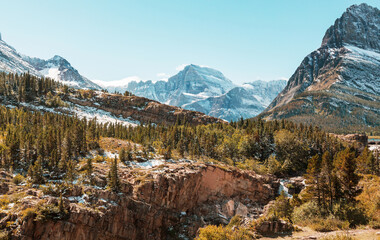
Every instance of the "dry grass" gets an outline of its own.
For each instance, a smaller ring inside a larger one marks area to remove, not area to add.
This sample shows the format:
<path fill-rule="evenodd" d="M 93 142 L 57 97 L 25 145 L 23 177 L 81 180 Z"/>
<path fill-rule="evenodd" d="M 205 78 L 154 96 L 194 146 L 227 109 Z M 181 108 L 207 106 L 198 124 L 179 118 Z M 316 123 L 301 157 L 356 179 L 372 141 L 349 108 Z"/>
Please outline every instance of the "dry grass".
<path fill-rule="evenodd" d="M 380 178 L 379 176 L 371 175 L 364 175 L 362 179 L 359 184 L 359 186 L 361 186 L 363 190 L 362 192 L 357 198 L 366 210 L 366 214 L 371 218 L 370 225 L 372 227 L 377 229 L 380 228 Z"/>
<path fill-rule="evenodd" d="M 99 144 L 101 148 L 107 151 L 116 152 L 120 151 L 123 148 L 127 149 L 129 147 L 133 148 L 135 144 L 137 148 L 139 151 L 139 145 L 127 140 L 123 140 L 109 137 L 103 137 L 101 138 L 100 139 Z"/>
<path fill-rule="evenodd" d="M 354 237 L 347 234 L 339 234 L 332 236 L 327 236 L 320 239 L 322 240 L 356 240 L 358 239 Z"/>

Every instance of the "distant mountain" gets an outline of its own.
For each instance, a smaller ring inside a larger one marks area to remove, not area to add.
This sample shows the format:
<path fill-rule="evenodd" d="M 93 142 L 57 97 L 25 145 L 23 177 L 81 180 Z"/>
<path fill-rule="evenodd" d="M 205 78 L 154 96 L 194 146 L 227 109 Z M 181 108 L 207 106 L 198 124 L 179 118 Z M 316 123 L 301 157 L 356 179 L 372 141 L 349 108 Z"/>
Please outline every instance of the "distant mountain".
<path fill-rule="evenodd" d="M 28 72 L 34 76 L 43 77 L 48 77 L 53 79 L 64 83 L 70 86 L 78 88 L 95 89 L 100 89 L 100 87 L 86 78 L 79 74 L 79 72 L 74 68 L 71 65 L 68 61 L 63 58 L 59 56 L 55 56 L 49 60 L 45 60 L 37 58 L 33 58 L 19 54 L 15 49 L 7 44 L 7 43 L 0 39 L 0 70 L 9 73 L 19 73 L 17 74 Z"/>
<path fill-rule="evenodd" d="M 257 81 L 239 86 L 235 84 L 227 78 L 219 71 L 211 68 L 198 66 L 193 64 L 187 66 L 181 71 L 167 80 L 155 82 L 149 81 L 138 81 L 132 78 L 127 80 L 111 82 L 92 81 L 81 75 L 64 57 L 56 56 L 47 60 L 22 55 L 0 38 L 0 70 L 9 73 L 23 73 L 28 72 L 33 75 L 39 77 L 48 77 L 55 80 L 75 88 L 82 89 L 92 89 L 99 90 L 103 88 L 111 92 L 117 91 L 122 93 L 127 90 L 138 96 L 158 101 L 165 104 L 181 107 L 188 110 L 199 111 L 211 116 L 228 120 L 237 120 L 241 118 L 248 118 L 253 117 L 262 112 L 279 92 L 284 88 L 286 81 L 282 80 L 269 82 Z"/>
<path fill-rule="evenodd" d="M 53 58 L 46 60 L 24 56 L 23 55 L 23 59 L 32 65 L 39 73 L 45 77 L 48 77 L 73 87 L 78 88 L 97 89 L 101 88 L 96 84 L 85 77 L 79 74 L 79 72 L 74 68 L 71 65 L 68 61 L 60 56 L 55 55 Z"/>
<path fill-rule="evenodd" d="M 261 112 L 286 85 L 286 80 L 281 80 L 268 82 L 260 81 L 245 84 L 241 86 L 236 85 L 219 71 L 211 68 L 199 66 L 192 64 L 187 66 L 177 74 L 168 79 L 168 81 L 157 81 L 159 82 L 145 81 L 113 82 L 109 83 L 99 81 L 96 83 L 112 92 L 116 91 L 121 92 L 128 91 L 138 96 L 142 96 L 148 98 L 167 104 L 181 107 L 185 109 L 203 112 L 208 115 L 227 120 L 237 120 L 242 117 L 247 118 L 255 116 Z"/>
<path fill-rule="evenodd" d="M 327 31 L 323 39 L 321 47 L 307 56 L 289 80 L 286 87 L 272 102 L 261 116 L 267 119 L 281 119 L 286 118 L 297 122 L 312 123 L 317 124 L 331 131 L 346 131 L 365 130 L 369 127 L 380 127 L 380 10 L 366 4 L 352 5 Z"/>

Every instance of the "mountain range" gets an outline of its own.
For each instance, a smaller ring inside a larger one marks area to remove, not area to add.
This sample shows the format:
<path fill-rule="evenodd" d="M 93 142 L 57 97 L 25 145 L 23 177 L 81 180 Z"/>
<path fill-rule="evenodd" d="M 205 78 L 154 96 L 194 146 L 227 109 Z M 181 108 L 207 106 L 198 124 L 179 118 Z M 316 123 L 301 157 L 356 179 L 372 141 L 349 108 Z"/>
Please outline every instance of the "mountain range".
<path fill-rule="evenodd" d="M 202 112 L 208 115 L 230 121 L 257 116 L 268 120 L 277 119 L 287 119 L 308 124 L 312 123 L 321 126 L 326 130 L 335 132 L 351 130 L 360 131 L 366 131 L 371 128 L 380 126 L 380 10 L 365 4 L 350 6 L 326 32 L 320 47 L 305 57 L 289 80 L 261 81 L 256 81 L 239 85 L 235 84 L 219 71 L 211 68 L 190 64 L 166 81 L 119 81 L 113 82 L 91 81 L 82 75 L 66 60 L 59 55 L 47 60 L 25 56 L 20 54 L 0 38 L 0 70 L 12 73 L 19 73 L 28 72 L 35 76 L 51 78 L 76 88 L 95 89 L 95 90 L 106 89 L 110 92 L 123 92 L 128 91 L 135 95 L 151 99 L 166 104 L 180 107 L 184 109 Z"/>
<path fill-rule="evenodd" d="M 50 59 L 46 60 L 30 57 L 20 54 L 12 47 L 2 40 L 0 40 L 0 70 L 9 73 L 19 73 L 28 72 L 33 75 L 40 77 L 47 77 L 61 82 L 72 87 L 86 89 L 96 89 L 94 90 L 106 89 L 110 92 L 122 92 L 129 91 L 135 95 L 151 99 L 166 104 L 181 107 L 185 109 L 202 112 L 208 115 L 230 121 L 242 118 L 248 118 L 253 117 L 262 112 L 285 86 L 286 80 L 280 80 L 267 82 L 261 81 L 256 81 L 239 86 L 235 84 L 227 78 L 219 71 L 211 68 L 198 66 L 193 64 L 189 65 L 166 81 L 160 81 L 156 82 L 148 81 L 133 81 L 127 82 L 117 81 L 113 82 L 95 81 L 91 81 L 79 73 L 67 60 L 60 56 L 55 56 Z"/>
<path fill-rule="evenodd" d="M 321 47 L 306 56 L 295 72 L 291 77 L 283 91 L 277 96 L 260 117 L 267 119 L 289 119 L 296 122 L 311 123 L 318 125 L 328 130 L 335 131 L 339 129 L 364 130 L 368 127 L 380 127 L 380 10 L 365 4 L 351 6 L 343 14 L 327 31 L 322 41 Z"/>
<path fill-rule="evenodd" d="M 211 116 L 223 119 L 227 121 L 253 117 L 262 112 L 277 95 L 286 86 L 286 80 L 267 81 L 256 81 L 244 84 L 240 86 L 235 84 L 223 75 L 220 71 L 207 67 L 192 64 L 186 66 L 183 70 L 171 77 L 166 81 L 160 81 L 156 82 L 148 81 L 131 81 L 123 84 L 119 82 L 113 83 L 97 81 L 96 83 L 111 92 L 115 91 L 120 92 L 128 91 L 136 95 L 141 96 L 174 106 L 178 106 L 188 110 L 199 111 Z"/>

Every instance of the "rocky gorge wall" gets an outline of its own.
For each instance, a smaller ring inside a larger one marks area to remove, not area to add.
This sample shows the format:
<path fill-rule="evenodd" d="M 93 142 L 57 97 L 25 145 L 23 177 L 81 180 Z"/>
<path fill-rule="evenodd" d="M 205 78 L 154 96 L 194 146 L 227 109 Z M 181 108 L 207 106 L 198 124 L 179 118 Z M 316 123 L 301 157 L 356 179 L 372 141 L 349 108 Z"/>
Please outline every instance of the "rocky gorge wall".
<path fill-rule="evenodd" d="M 99 239 L 174 239 L 178 237 L 194 237 L 199 227 L 209 224 L 228 223 L 229 219 L 236 214 L 242 215 L 249 218 L 255 218 L 259 216 L 265 204 L 274 199 L 279 183 L 269 176 L 261 176 L 249 171 L 232 170 L 210 165 L 174 164 L 167 168 L 151 171 L 145 175 L 143 180 L 132 176 L 130 170 L 123 168 L 120 175 L 123 180 L 123 192 L 118 194 L 105 190 L 101 190 L 88 187 L 76 193 L 87 192 L 83 200 L 96 204 L 103 201 L 110 203 L 101 211 L 87 207 L 79 203 L 74 203 L 65 198 L 65 203 L 70 213 L 66 220 L 50 220 L 43 222 L 25 219 L 18 230 L 18 239 L 55 239 L 59 240 L 78 239 L 94 240 Z M 58 201 L 55 197 L 48 201 Z"/>

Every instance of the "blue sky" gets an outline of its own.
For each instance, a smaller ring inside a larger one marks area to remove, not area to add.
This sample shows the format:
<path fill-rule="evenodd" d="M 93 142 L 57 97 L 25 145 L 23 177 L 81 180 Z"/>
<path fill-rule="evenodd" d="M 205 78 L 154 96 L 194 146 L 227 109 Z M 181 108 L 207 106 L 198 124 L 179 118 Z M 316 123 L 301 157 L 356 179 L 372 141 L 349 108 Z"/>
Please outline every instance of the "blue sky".
<path fill-rule="evenodd" d="M 209 66 L 221 71 L 234 82 L 239 83 L 260 79 L 267 80 L 285 78 L 289 78 L 306 55 L 320 46 L 323 35 L 329 26 L 352 4 L 358 4 L 364 1 L 346 0 L 234 0 L 161 0 L 109 1 L 83 0 L 47 1 L 14 0 L 1 2 L 0 29 L 3 39 L 23 54 L 47 59 L 57 54 L 65 58 L 86 77 L 105 81 L 118 80 L 131 76 L 137 76 L 142 79 L 157 79 L 176 74 L 179 65 L 192 63 Z M 367 0 L 368 4 L 380 8 L 380 0 Z"/>

